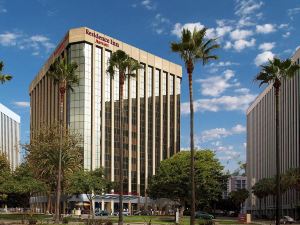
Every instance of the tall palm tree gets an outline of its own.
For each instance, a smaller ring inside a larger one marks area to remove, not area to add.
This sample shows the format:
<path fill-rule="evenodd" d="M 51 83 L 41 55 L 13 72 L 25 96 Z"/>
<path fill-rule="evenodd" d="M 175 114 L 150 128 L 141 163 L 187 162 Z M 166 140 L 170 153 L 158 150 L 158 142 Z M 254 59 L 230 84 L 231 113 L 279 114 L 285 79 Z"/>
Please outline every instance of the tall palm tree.
<path fill-rule="evenodd" d="M 2 75 L 2 71 L 4 67 L 4 64 L 1 60 L 0 62 L 0 83 L 3 84 L 7 81 L 11 80 L 12 78 L 12 76 L 11 75 L 3 74 Z"/>
<path fill-rule="evenodd" d="M 276 215 L 276 225 L 279 225 L 280 221 L 281 200 L 280 169 L 280 161 L 279 130 L 279 94 L 282 81 L 288 78 L 292 78 L 295 74 L 295 73 L 300 67 L 296 64 L 290 59 L 282 60 L 276 57 L 269 61 L 267 65 L 261 65 L 262 68 L 258 75 L 254 79 L 259 82 L 259 86 L 266 84 L 272 84 L 275 90 L 275 130 L 276 134 L 275 138 L 276 154 L 275 152 L 276 158 Z"/>
<path fill-rule="evenodd" d="M 64 59 L 60 59 L 58 57 L 50 67 L 47 74 L 53 81 L 55 85 L 58 85 L 58 87 L 60 98 L 60 128 L 61 138 L 60 143 L 62 143 L 63 133 L 63 118 L 64 114 L 63 111 L 64 103 L 64 99 L 66 91 L 73 90 L 72 85 L 79 85 L 79 79 L 75 72 L 78 67 L 77 63 L 73 62 L 74 63 L 69 63 Z M 62 152 L 61 150 L 62 146 L 60 146 L 58 165 L 57 189 L 56 203 L 56 207 L 55 222 L 59 222 L 60 205 L 61 189 L 61 176 Z"/>
<path fill-rule="evenodd" d="M 121 50 L 118 50 L 112 54 L 109 60 L 109 65 L 106 71 L 113 77 L 117 69 L 119 76 L 119 112 L 120 118 L 119 122 L 120 134 L 120 158 L 119 165 L 120 169 L 119 194 L 119 222 L 118 220 L 119 225 L 123 225 L 123 184 L 124 180 L 123 175 L 123 93 L 124 85 L 126 77 L 133 76 L 137 74 L 138 69 L 142 68 L 140 64 L 137 60 L 132 59 L 128 54 Z"/>
<path fill-rule="evenodd" d="M 171 43 L 171 50 L 174 52 L 179 54 L 181 58 L 184 62 L 187 70 L 189 82 L 190 109 L 190 137 L 191 159 L 191 220 L 190 224 L 193 225 L 195 224 L 195 178 L 194 157 L 195 153 L 194 152 L 194 115 L 192 79 L 195 64 L 201 61 L 203 66 L 209 61 L 218 59 L 217 55 L 211 55 L 212 51 L 220 47 L 219 45 L 215 43 L 215 39 L 208 39 L 205 37 L 207 29 L 205 28 L 200 30 L 194 29 L 193 33 L 187 29 L 183 29 L 180 41 Z"/>
<path fill-rule="evenodd" d="M 270 187 L 268 185 L 269 181 L 268 178 L 264 178 L 255 183 L 255 184 L 252 188 L 252 192 L 259 200 L 259 207 L 261 217 L 262 215 L 261 203 L 262 199 L 265 199 L 265 208 L 266 206 L 266 198 L 269 194 Z"/>

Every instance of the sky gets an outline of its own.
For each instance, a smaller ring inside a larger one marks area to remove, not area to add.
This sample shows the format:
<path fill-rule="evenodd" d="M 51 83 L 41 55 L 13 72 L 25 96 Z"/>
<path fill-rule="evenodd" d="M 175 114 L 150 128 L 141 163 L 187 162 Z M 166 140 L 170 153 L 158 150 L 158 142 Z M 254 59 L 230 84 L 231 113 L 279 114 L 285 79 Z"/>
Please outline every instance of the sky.
<path fill-rule="evenodd" d="M 189 146 L 189 104 L 187 78 L 186 70 L 179 56 L 170 51 L 170 42 L 178 41 L 183 28 L 193 29 L 207 27 L 207 38 L 215 38 L 222 47 L 214 52 L 219 56 L 218 60 L 211 62 L 204 66 L 197 64 L 193 75 L 195 107 L 195 145 L 199 148 L 208 148 L 214 150 L 225 168 L 232 171 L 236 169 L 239 161 L 245 161 L 246 156 L 246 110 L 249 105 L 263 89 L 253 82 L 253 78 L 259 71 L 259 66 L 275 56 L 282 58 L 289 58 L 300 45 L 300 32 L 299 28 L 300 14 L 300 0 L 212 0 L 208 1 L 200 0 L 125 0 L 98 1 L 94 0 L 26 0 L 0 0 L 0 60 L 4 61 L 5 66 L 3 72 L 13 75 L 13 80 L 0 87 L 0 102 L 21 116 L 21 144 L 28 143 L 30 131 L 30 112 L 28 88 L 30 83 L 68 29 L 85 26 L 137 47 L 183 66 L 183 76 L 181 90 L 181 149 L 186 150 Z"/>

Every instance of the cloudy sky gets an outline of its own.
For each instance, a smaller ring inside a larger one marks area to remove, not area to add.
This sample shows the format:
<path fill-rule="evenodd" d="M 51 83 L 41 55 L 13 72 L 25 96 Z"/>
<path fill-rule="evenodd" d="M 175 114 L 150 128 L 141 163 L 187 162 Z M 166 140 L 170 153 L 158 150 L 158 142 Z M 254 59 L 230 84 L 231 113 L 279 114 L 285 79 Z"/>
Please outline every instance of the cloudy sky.
<path fill-rule="evenodd" d="M 183 28 L 208 27 L 207 38 L 217 37 L 222 48 L 216 52 L 221 58 L 205 66 L 197 65 L 194 75 L 196 147 L 213 149 L 226 168 L 232 170 L 237 169 L 237 161 L 245 161 L 246 137 L 246 118 L 245 111 L 249 105 L 261 91 L 253 81 L 253 77 L 259 70 L 259 66 L 275 55 L 284 58 L 290 57 L 300 44 L 299 36 L 300 6 L 299 0 L 275 0 L 271 1 L 253 0 L 213 0 L 209 1 L 199 0 L 160 0 L 114 0 L 108 1 L 86 0 L 74 0 L 70 1 L 62 0 L 0 0 L 0 59 L 5 62 L 4 71 L 13 75 L 14 79 L 5 85 L 0 86 L 0 102 L 7 106 L 20 115 L 22 119 L 21 130 L 21 143 L 29 142 L 29 118 L 30 114 L 28 88 L 31 81 L 68 29 L 82 26 L 86 26 L 162 57 L 183 65 L 179 57 L 170 51 L 170 43 L 178 39 Z M 182 94 L 181 149 L 186 149 L 189 145 L 189 114 L 187 76 L 183 69 Z"/>

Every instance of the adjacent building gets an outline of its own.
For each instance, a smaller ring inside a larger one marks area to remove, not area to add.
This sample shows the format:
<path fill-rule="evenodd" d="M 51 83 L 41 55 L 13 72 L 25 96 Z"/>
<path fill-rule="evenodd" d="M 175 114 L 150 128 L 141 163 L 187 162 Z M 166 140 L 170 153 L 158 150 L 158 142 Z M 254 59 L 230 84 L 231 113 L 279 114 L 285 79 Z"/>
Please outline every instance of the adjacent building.
<path fill-rule="evenodd" d="M 257 182 L 261 179 L 275 176 L 275 170 L 276 166 L 275 161 L 275 99 L 273 86 L 269 85 L 256 99 L 247 110 L 247 167 L 248 191 Z M 280 146 L 281 174 L 291 168 L 300 167 L 300 151 L 299 146 L 300 136 L 300 119 L 299 121 L 300 112 L 299 108 L 300 104 L 300 79 L 298 71 L 295 77 L 289 80 L 284 81 L 280 90 L 280 103 L 279 126 L 280 138 L 279 142 Z M 300 202 L 300 195 L 293 191 L 289 191 L 282 196 L 283 210 L 283 215 L 299 216 Z M 267 215 L 273 215 L 275 206 L 275 202 L 272 197 L 268 197 L 266 201 L 262 201 L 262 208 Z M 258 213 L 259 207 L 259 200 L 252 194 L 247 204 L 247 209 L 254 213 Z M 299 65 L 300 58 L 300 48 L 292 57 L 292 60 Z"/>
<path fill-rule="evenodd" d="M 125 183 L 124 192 L 130 196 L 144 196 L 148 183 L 148 178 L 154 175 L 161 161 L 177 153 L 180 149 L 180 88 L 182 72 L 182 68 L 178 65 L 86 27 L 70 29 L 59 45 L 32 82 L 29 89 L 31 109 L 31 131 L 36 130 L 44 123 L 50 124 L 58 120 L 59 114 L 59 99 L 57 88 L 49 78 L 45 75 L 51 64 L 58 57 L 65 58 L 70 62 L 76 62 L 79 66 L 76 72 L 80 79 L 80 85 L 74 87 L 74 92 L 67 93 L 64 105 L 64 121 L 70 130 L 80 133 L 83 138 L 82 146 L 84 151 L 84 169 L 92 169 L 103 167 L 108 178 L 112 181 L 118 181 L 120 173 L 119 162 L 119 142 L 120 130 L 118 126 L 119 122 L 119 76 L 117 72 L 113 77 L 106 71 L 111 54 L 119 48 L 141 63 L 143 68 L 139 70 L 137 76 L 126 80 L 124 94 L 124 105 L 125 113 L 123 126 L 124 130 L 124 166 L 123 170 Z M 118 200 L 109 198 L 110 204 Z M 102 197 L 102 207 L 104 208 Z M 113 205 L 108 207 L 113 209 Z"/>
<path fill-rule="evenodd" d="M 223 192 L 223 199 L 227 199 L 229 196 L 230 192 L 235 191 L 242 189 L 247 189 L 247 177 L 245 176 L 232 176 L 228 178 L 226 191 Z"/>
<path fill-rule="evenodd" d="M 0 102 L 0 152 L 5 154 L 7 157 L 11 167 L 13 170 L 17 167 L 19 162 L 20 140 L 20 116 L 15 113 L 2 104 Z"/>

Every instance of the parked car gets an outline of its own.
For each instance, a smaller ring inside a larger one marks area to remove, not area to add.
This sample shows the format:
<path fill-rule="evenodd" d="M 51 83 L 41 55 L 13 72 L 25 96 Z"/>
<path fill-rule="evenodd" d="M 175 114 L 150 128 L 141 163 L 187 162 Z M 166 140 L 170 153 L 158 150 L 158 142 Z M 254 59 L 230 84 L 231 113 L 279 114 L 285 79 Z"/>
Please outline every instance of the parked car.
<path fill-rule="evenodd" d="M 103 210 L 99 210 L 95 212 L 95 216 L 108 216 L 109 214 L 107 211 Z"/>
<path fill-rule="evenodd" d="M 292 224 L 297 222 L 291 217 L 289 216 L 284 216 L 281 220 L 280 218 L 280 223 L 285 224 Z"/>
<path fill-rule="evenodd" d="M 209 220 L 214 219 L 214 216 L 210 214 L 209 214 L 206 212 L 201 211 L 197 211 L 195 214 L 195 218 L 204 219 L 208 219 Z"/>
<path fill-rule="evenodd" d="M 130 214 L 130 212 L 126 211 L 124 211 L 122 212 L 123 216 L 129 216 Z M 114 216 L 118 216 L 119 214 L 119 212 L 117 211 L 113 213 Z"/>

